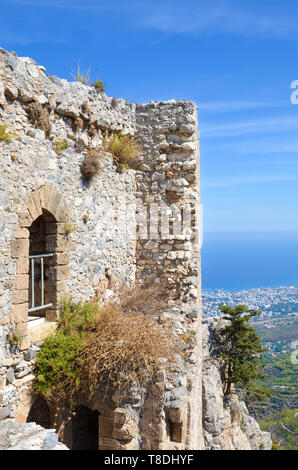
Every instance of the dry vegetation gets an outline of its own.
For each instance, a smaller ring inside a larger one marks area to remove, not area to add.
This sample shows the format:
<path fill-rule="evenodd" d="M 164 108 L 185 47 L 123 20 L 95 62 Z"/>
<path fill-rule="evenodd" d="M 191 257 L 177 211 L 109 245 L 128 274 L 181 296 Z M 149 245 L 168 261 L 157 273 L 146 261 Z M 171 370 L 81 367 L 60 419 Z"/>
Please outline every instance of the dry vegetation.
<path fill-rule="evenodd" d="M 100 163 L 98 153 L 93 151 L 88 151 L 85 155 L 81 164 L 80 167 L 83 178 L 87 181 L 89 181 L 100 172 Z"/>
<path fill-rule="evenodd" d="M 82 66 L 79 60 L 78 62 L 77 69 L 75 73 L 71 73 L 73 80 L 81 83 L 85 85 L 93 86 L 98 92 L 102 92 L 102 93 L 106 91 L 103 80 L 94 79 L 96 80 L 91 80 L 91 69 L 88 65 Z"/>
<path fill-rule="evenodd" d="M 6 142 L 10 142 L 14 137 L 15 135 L 9 130 L 8 126 L 4 123 L 0 122 L 0 141 Z"/>
<path fill-rule="evenodd" d="M 62 152 L 68 148 L 68 144 L 67 140 L 58 139 L 57 141 L 53 143 L 53 149 L 58 156 L 61 152 Z"/>
<path fill-rule="evenodd" d="M 90 80 L 90 76 L 91 68 L 87 66 L 82 66 L 79 60 L 78 63 L 76 72 L 71 74 L 72 77 L 74 81 L 77 81 L 81 83 L 86 85 L 88 84 Z"/>
<path fill-rule="evenodd" d="M 168 324 L 162 326 L 151 317 L 140 313 L 134 313 L 129 311 L 125 313 L 115 306 L 104 307 L 96 320 L 94 334 L 87 337 L 81 350 L 82 366 L 82 385 L 93 391 L 100 381 L 110 383 L 113 387 L 124 388 L 136 381 L 143 385 L 149 381 L 163 365 L 163 361 L 172 362 L 175 349 L 173 345 L 173 334 Z"/>
<path fill-rule="evenodd" d="M 170 322 L 162 322 L 155 318 L 155 314 L 165 306 L 165 295 L 158 295 L 158 288 L 137 289 L 122 289 L 122 294 L 118 303 L 111 303 L 101 306 L 98 302 L 76 303 L 69 299 L 62 303 L 58 330 L 45 340 L 43 347 L 38 354 L 36 362 L 36 379 L 35 390 L 49 400 L 68 400 L 73 401 L 76 392 L 81 391 L 92 393 L 99 384 L 114 387 L 120 390 L 136 382 L 143 385 L 152 379 L 158 371 L 166 368 L 170 369 L 176 353 L 180 351 L 181 341 L 174 333 Z"/>
<path fill-rule="evenodd" d="M 40 103 L 36 102 L 32 102 L 26 107 L 26 111 L 28 115 L 29 120 L 35 127 L 40 129 L 44 131 L 47 138 L 49 138 L 50 134 L 51 134 L 52 126 L 49 116 L 48 110 L 41 105 Z"/>
<path fill-rule="evenodd" d="M 134 163 L 136 158 L 140 155 L 142 150 L 133 137 L 129 135 L 123 135 L 119 133 L 114 133 L 109 138 L 105 137 L 103 144 L 105 150 L 111 153 L 116 164 L 118 169 L 127 168 L 131 168 Z"/>
<path fill-rule="evenodd" d="M 136 285 L 132 288 L 122 286 L 121 291 L 119 294 L 119 300 L 122 311 L 127 312 L 134 312 L 136 313 L 141 311 L 143 314 L 150 315 L 162 312 L 166 310 L 168 294 L 167 291 L 163 290 L 160 285 L 151 285 L 147 287 L 142 285 Z"/>

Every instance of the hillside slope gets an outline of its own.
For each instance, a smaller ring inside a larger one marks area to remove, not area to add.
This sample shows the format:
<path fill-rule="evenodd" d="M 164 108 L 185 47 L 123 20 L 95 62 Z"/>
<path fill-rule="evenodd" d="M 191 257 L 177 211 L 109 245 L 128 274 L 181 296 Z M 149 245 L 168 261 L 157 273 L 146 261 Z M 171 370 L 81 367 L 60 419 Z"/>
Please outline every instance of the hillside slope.
<path fill-rule="evenodd" d="M 216 355 L 219 345 L 219 331 L 224 327 L 224 321 L 208 318 L 203 321 L 202 329 L 203 351 L 203 423 L 205 444 L 206 450 L 271 450 L 272 444 L 270 433 L 261 431 L 261 430 L 256 420 L 250 416 L 244 403 L 238 400 L 237 395 L 233 394 L 227 402 L 224 398 L 222 377 L 223 371 L 223 363 Z"/>

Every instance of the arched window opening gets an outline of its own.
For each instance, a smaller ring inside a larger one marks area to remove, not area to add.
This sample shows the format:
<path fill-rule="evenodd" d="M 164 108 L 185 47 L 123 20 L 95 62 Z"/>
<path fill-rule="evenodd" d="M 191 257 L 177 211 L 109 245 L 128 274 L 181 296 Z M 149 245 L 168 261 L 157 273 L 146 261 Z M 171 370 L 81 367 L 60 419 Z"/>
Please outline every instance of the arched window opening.
<path fill-rule="evenodd" d="M 57 225 L 54 217 L 47 211 L 43 209 L 43 212 L 32 224 L 29 228 L 29 291 L 28 295 L 29 301 L 28 318 L 30 322 L 46 316 L 47 309 L 55 309 L 55 293 L 56 289 L 55 268 L 55 258 Z"/>

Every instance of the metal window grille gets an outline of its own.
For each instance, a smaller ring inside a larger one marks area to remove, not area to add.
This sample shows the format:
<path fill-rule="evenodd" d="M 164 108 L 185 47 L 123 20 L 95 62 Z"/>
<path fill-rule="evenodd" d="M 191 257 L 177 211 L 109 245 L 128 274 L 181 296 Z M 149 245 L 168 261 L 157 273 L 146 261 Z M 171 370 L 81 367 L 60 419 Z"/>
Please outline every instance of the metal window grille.
<path fill-rule="evenodd" d="M 34 312 L 51 307 L 54 304 L 50 303 L 45 305 L 44 302 L 44 283 L 45 285 L 44 278 L 44 258 L 52 257 L 54 253 L 49 253 L 47 254 L 34 255 L 28 257 L 31 262 L 31 307 L 32 308 L 28 309 L 28 313 Z M 36 259 L 40 259 L 41 275 L 41 305 L 37 306 L 35 306 L 35 261 Z"/>

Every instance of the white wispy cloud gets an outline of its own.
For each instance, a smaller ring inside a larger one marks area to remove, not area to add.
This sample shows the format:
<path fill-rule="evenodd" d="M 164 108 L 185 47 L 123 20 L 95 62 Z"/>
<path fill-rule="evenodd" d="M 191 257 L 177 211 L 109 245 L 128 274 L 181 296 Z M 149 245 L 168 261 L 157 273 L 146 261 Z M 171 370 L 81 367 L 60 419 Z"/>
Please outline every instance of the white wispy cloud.
<path fill-rule="evenodd" d="M 261 183 L 280 182 L 298 181 L 298 176 L 290 175 L 275 175 L 271 176 L 267 176 L 256 176 L 240 177 L 236 177 L 228 179 L 224 179 L 217 181 L 202 181 L 201 188 L 215 188 L 224 187 L 239 186 L 249 184 Z"/>
<path fill-rule="evenodd" d="M 222 152 L 229 153 L 229 155 L 246 155 L 265 156 L 267 162 L 270 155 L 275 159 L 271 159 L 272 163 L 276 163 L 276 154 L 296 154 L 298 158 L 298 128 L 295 136 L 284 136 L 277 134 L 273 138 L 273 136 L 261 138 L 254 136 L 248 138 L 242 137 L 236 141 L 234 139 L 230 141 L 221 142 L 217 140 L 213 143 L 212 141 L 205 144 L 205 151 L 209 152 Z M 292 162 L 292 159 L 286 161 Z"/>
<path fill-rule="evenodd" d="M 241 35 L 287 39 L 298 41 L 297 16 L 293 11 L 290 15 L 282 2 L 279 7 L 258 2 L 252 7 L 251 2 L 244 0 L 214 0 L 208 3 L 204 0 L 186 0 L 182 1 L 164 0 L 144 0 L 140 1 L 132 0 L 122 1 L 118 0 L 84 0 L 28 0 L 0 0 L 0 4 L 18 5 L 26 7 L 43 8 L 56 8 L 69 10 L 108 12 L 118 15 L 126 14 L 126 20 L 123 24 L 123 28 L 134 29 L 149 29 L 171 34 L 219 33 L 231 33 Z"/>
<path fill-rule="evenodd" d="M 35 33 L 30 34 L 14 32 L 6 32 L 3 28 L 0 32 L 0 42 L 1 46 L 21 45 L 26 46 L 32 44 L 60 44 L 64 43 L 67 39 L 61 37 L 49 34 L 35 32 Z"/>
<path fill-rule="evenodd" d="M 260 2 L 252 7 L 251 3 L 244 0 L 240 2 L 235 0 L 213 0 L 213 2 L 208 4 L 202 0 L 185 0 L 182 2 L 173 4 L 172 2 L 158 2 L 158 4 L 152 4 L 151 14 L 144 18 L 143 26 L 169 33 L 180 33 L 221 32 L 234 33 L 242 35 L 270 37 L 294 40 L 298 40 L 297 21 L 295 17 L 295 12 L 288 14 L 287 10 L 283 8 L 283 4 L 277 9 L 272 6 L 265 5 Z"/>
<path fill-rule="evenodd" d="M 76 11 L 97 12 L 103 11 L 112 12 L 124 12 L 122 11 L 133 12 L 134 10 L 137 12 L 141 10 L 141 9 L 136 2 L 123 2 L 115 0 L 111 0 L 109 1 L 105 0 L 101 1 L 95 0 L 84 0 L 86 1 L 78 0 L 0 0 L 0 4 L 7 4 L 11 6 L 14 5 L 22 7 L 28 7 L 54 9 L 63 9 Z"/>
<path fill-rule="evenodd" d="M 298 131 L 298 117 L 292 116 L 281 118 L 265 118 L 252 120 L 231 122 L 230 123 L 216 124 L 201 124 L 200 129 L 201 138 L 231 137 L 251 134 L 266 133 L 277 133 Z"/>
<path fill-rule="evenodd" d="M 198 102 L 198 110 L 214 112 L 221 113 L 227 112 L 242 111 L 246 110 L 255 109 L 276 108 L 285 106 L 289 103 L 283 102 L 261 102 L 239 101 L 228 101 L 226 102 L 201 102 L 203 103 Z"/>

